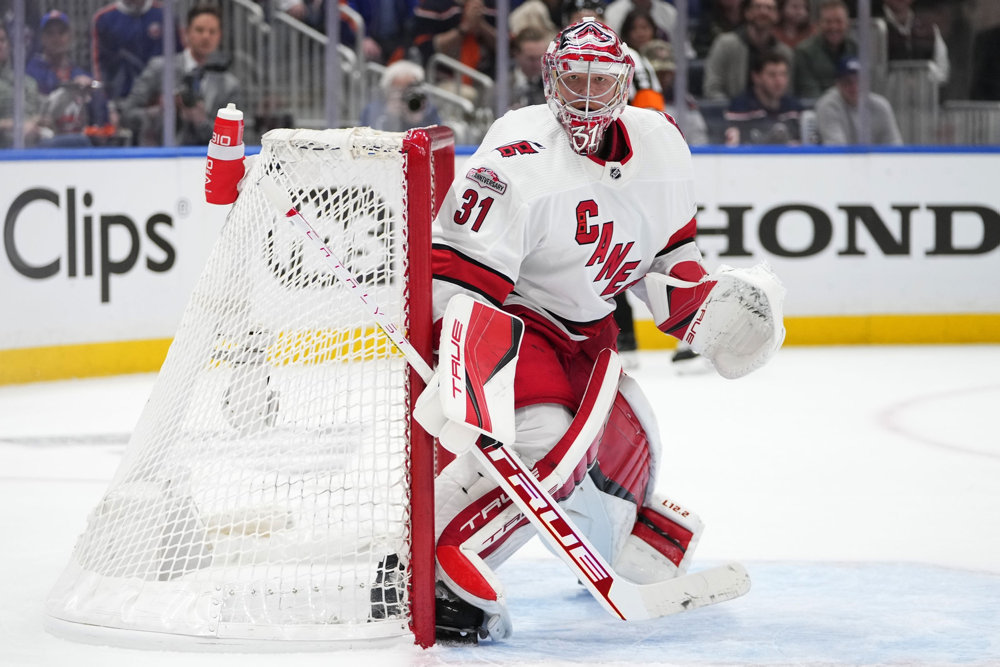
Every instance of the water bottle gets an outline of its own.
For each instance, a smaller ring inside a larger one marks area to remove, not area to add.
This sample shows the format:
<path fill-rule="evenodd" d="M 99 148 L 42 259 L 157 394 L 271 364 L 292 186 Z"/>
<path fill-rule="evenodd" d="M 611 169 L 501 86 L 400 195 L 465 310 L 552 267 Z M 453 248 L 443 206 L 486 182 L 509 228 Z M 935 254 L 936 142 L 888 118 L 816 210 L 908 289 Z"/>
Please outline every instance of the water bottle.
<path fill-rule="evenodd" d="M 205 179 L 205 191 L 206 201 L 213 204 L 227 205 L 235 202 L 238 196 L 237 186 L 245 173 L 245 147 L 243 142 L 244 122 L 243 112 L 236 108 L 235 104 L 229 103 L 226 108 L 219 109 L 215 120 L 212 138 L 208 146 Z"/>

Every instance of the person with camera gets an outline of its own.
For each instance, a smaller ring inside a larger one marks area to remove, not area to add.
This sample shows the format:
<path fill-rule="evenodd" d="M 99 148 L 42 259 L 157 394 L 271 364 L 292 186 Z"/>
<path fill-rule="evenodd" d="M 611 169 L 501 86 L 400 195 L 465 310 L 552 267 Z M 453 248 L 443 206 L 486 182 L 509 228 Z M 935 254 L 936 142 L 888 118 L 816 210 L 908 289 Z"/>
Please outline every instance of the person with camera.
<path fill-rule="evenodd" d="M 39 36 L 40 48 L 28 61 L 25 72 L 36 81 L 41 100 L 41 122 L 44 135 L 40 144 L 45 147 L 86 147 L 105 144 L 117 131 L 102 84 L 93 78 L 88 71 L 74 62 L 72 58 L 73 33 L 69 18 L 64 12 L 54 9 L 45 13 L 40 21 Z"/>
<path fill-rule="evenodd" d="M 116 0 L 100 8 L 93 16 L 91 22 L 91 71 L 95 79 L 101 81 L 109 99 L 115 101 L 122 100 L 130 93 L 135 81 L 152 58 L 163 54 L 163 34 L 168 28 L 175 36 L 175 48 L 178 53 L 183 47 L 181 32 L 176 24 L 166 27 L 163 3 L 157 0 Z"/>
<path fill-rule="evenodd" d="M 221 39 L 221 14 L 213 6 L 196 6 L 187 13 L 185 32 L 187 48 L 175 56 L 174 64 L 176 86 L 172 97 L 176 108 L 177 130 L 177 143 L 183 145 L 199 145 L 207 143 L 211 139 L 215 113 L 230 102 L 243 106 L 240 80 L 229 69 L 230 59 L 218 50 Z M 162 145 L 163 111 L 164 97 L 162 89 L 162 78 L 166 60 L 161 56 L 153 58 L 136 81 L 122 108 L 123 121 L 132 128 L 138 146 Z"/>
<path fill-rule="evenodd" d="M 360 124 L 374 129 L 397 132 L 442 123 L 438 111 L 429 99 L 423 85 L 425 76 L 423 68 L 419 64 L 405 60 L 399 60 L 388 66 L 383 73 L 380 82 L 381 96 L 374 99 L 362 110 Z"/>

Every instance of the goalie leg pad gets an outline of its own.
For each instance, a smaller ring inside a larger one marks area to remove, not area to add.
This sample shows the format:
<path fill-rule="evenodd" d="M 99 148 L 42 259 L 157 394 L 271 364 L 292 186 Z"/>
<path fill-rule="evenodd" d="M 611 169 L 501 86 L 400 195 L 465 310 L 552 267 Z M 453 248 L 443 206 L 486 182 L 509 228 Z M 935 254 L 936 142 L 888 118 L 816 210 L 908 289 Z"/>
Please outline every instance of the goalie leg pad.
<path fill-rule="evenodd" d="M 514 404 L 514 384 L 518 354 L 524 328 L 521 320 L 499 309 L 459 293 L 449 300 L 443 319 L 440 346 L 441 363 L 416 402 L 414 417 L 428 433 L 438 436 L 441 446 L 457 455 L 474 446 L 479 435 L 483 434 L 505 443 L 513 442 L 515 435 Z"/>
<path fill-rule="evenodd" d="M 703 524 L 698 516 L 683 506 L 668 498 L 654 495 L 648 504 L 639 509 L 634 526 L 622 550 L 612 564 L 619 573 L 638 583 L 652 583 L 685 574 L 703 530 Z"/>
<path fill-rule="evenodd" d="M 516 506 L 489 477 L 483 475 L 472 455 L 467 453 L 455 459 L 444 469 L 436 482 L 437 525 L 442 527 L 436 541 L 437 574 L 450 595 L 460 600 L 460 604 L 445 603 L 441 609 L 456 611 L 456 604 L 467 612 L 481 609 L 481 615 L 464 616 L 480 618 L 482 623 L 476 628 L 455 628 L 456 618 L 439 618 L 439 631 L 446 634 L 475 632 L 478 636 L 502 639 L 510 635 L 512 628 L 501 585 L 492 568 L 503 562 L 526 542 L 535 532 Z M 537 423 L 550 425 L 549 433 L 544 428 L 531 429 L 531 435 L 551 442 L 559 437 L 559 430 L 564 430 L 570 422 L 568 411 L 560 405 L 533 406 L 533 411 L 541 416 Z"/>
<path fill-rule="evenodd" d="M 560 405 L 542 404 L 523 407 L 516 411 L 518 441 L 512 445 L 528 466 L 534 464 L 534 473 L 545 488 L 551 490 L 557 500 L 566 497 L 585 476 L 595 459 L 606 419 L 616 398 L 622 367 L 617 354 L 607 349 L 599 355 L 583 398 L 575 415 Z M 436 482 L 436 523 L 440 528 L 437 537 L 443 536 L 443 528 L 456 522 L 469 532 L 458 541 L 463 542 L 493 519 L 498 512 L 513 505 L 482 472 L 471 455 L 462 455 L 444 467 Z"/>
<path fill-rule="evenodd" d="M 576 514 L 578 525 L 587 526 L 586 532 L 602 552 L 614 554 L 610 559 L 618 572 L 638 583 L 651 583 L 672 578 L 686 571 L 703 528 L 698 516 L 670 499 L 657 495 L 652 489 L 660 452 L 657 423 L 651 408 L 637 383 L 626 375 L 622 380 L 598 450 L 597 461 L 589 476 L 590 485 L 581 486 L 568 503 L 568 509 Z M 601 501 L 588 500 L 588 487 L 600 491 Z"/>
<path fill-rule="evenodd" d="M 443 470 L 437 481 L 437 525 L 444 527 L 437 536 L 436 549 L 439 577 L 454 595 L 484 612 L 484 627 L 493 638 L 502 638 L 511 632 L 500 582 L 492 570 L 518 550 L 535 532 L 528 521 L 506 495 L 478 470 L 473 457 L 467 454 L 459 457 Z M 546 488 L 552 489 L 557 501 L 566 498 L 583 481 L 596 456 L 609 412 L 613 412 L 621 371 L 620 361 L 614 352 L 607 350 L 599 355 L 576 416 L 560 405 L 548 404 L 532 405 L 517 410 L 517 442 L 514 446 L 529 461 L 544 453 L 534 466 L 534 472 Z"/>
<path fill-rule="evenodd" d="M 437 545 L 455 545 L 498 566 L 515 550 L 505 543 L 518 528 L 528 525 L 528 521 L 514 504 L 491 479 L 483 474 L 472 456 L 467 454 L 459 457 L 444 468 L 436 481 L 436 524 L 438 528 Z M 535 465 L 534 473 L 558 501 L 566 498 L 584 477 L 596 454 L 605 416 L 599 410 L 581 411 L 571 420 L 569 411 L 559 405 L 545 404 L 518 409 L 518 432 L 523 434 L 527 451 L 548 451 Z M 555 446 L 543 444 L 559 438 Z"/>
<path fill-rule="evenodd" d="M 471 454 L 465 454 L 458 457 L 443 470 L 436 483 L 438 537 L 436 542 L 437 578 L 440 584 L 437 620 L 438 633 L 442 638 L 475 637 L 501 639 L 510 635 L 512 628 L 501 585 L 493 570 L 484 560 L 484 556 L 505 545 L 516 546 L 511 539 L 516 529 L 527 522 L 491 479 L 480 472 Z"/>
<path fill-rule="evenodd" d="M 638 506 L 645 500 L 652 467 L 652 458 L 646 431 L 625 397 L 618 393 L 608 418 L 598 451 L 596 464 L 590 469 L 590 476 L 597 488 L 607 494 L 627 500 Z"/>
<path fill-rule="evenodd" d="M 472 632 L 483 638 L 504 639 L 512 633 L 512 627 L 501 584 L 493 569 L 515 552 L 534 535 L 530 525 L 506 495 L 485 476 L 467 489 L 478 496 L 455 516 L 441 532 L 436 543 L 437 577 L 446 589 L 441 610 L 464 611 L 464 616 L 480 619 L 475 627 L 456 627 L 458 617 L 453 614 L 447 618 L 438 617 L 439 632 L 466 634 Z M 462 456 L 444 472 L 461 465 L 472 456 Z M 457 598 L 460 603 L 447 602 L 449 598 Z M 479 614 L 467 614 L 479 610 Z"/>
<path fill-rule="evenodd" d="M 650 443 L 644 427 L 621 392 L 616 394 L 600 440 L 594 464 L 590 467 L 586 479 L 574 489 L 560 489 L 564 496 L 573 493 L 564 504 L 576 523 L 602 555 L 610 562 L 621 550 L 635 523 L 637 510 L 646 497 L 653 465 Z M 623 387 L 631 380 L 626 376 L 621 383 Z"/>

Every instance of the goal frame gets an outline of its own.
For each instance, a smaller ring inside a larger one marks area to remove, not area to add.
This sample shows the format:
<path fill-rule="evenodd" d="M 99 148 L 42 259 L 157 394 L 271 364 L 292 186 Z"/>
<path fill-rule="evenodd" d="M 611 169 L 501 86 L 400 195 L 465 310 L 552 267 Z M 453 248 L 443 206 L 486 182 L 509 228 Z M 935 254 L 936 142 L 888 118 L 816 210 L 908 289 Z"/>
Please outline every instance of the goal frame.
<path fill-rule="evenodd" d="M 426 225 L 408 225 L 408 246 L 410 326 L 409 340 L 425 360 L 430 362 L 432 351 L 431 222 L 436 215 L 454 178 L 454 138 L 450 129 L 440 126 L 408 131 L 402 146 L 407 157 L 408 191 L 407 221 L 412 221 L 428 215 Z M 412 568 L 410 584 L 411 626 L 416 644 L 426 648 L 433 645 L 435 637 L 435 597 L 434 500 L 435 448 L 434 439 L 413 418 L 415 398 L 426 385 L 419 373 L 412 367 L 408 368 L 411 400 L 409 405 L 411 486 L 411 548 Z M 410 155 L 421 158 L 410 162 Z"/>
<path fill-rule="evenodd" d="M 79 584 L 81 589 L 97 590 L 102 578 L 127 577 L 129 582 L 136 581 L 133 574 L 109 574 L 77 560 L 77 551 L 92 532 L 93 525 L 89 520 L 87 531 L 77 544 L 70 562 L 51 596 L 45 620 L 46 628 L 56 635 L 82 642 L 159 650 L 236 650 L 258 652 L 307 651 L 375 647 L 403 642 L 412 639 L 412 643 L 425 648 L 435 644 L 435 562 L 434 491 L 436 464 L 435 440 L 414 420 L 413 411 L 417 398 L 425 385 L 420 373 L 405 365 L 392 371 L 393 385 L 403 391 L 394 394 L 391 403 L 378 403 L 394 406 L 393 450 L 405 463 L 405 467 L 395 466 L 399 472 L 394 487 L 399 493 L 395 506 L 403 510 L 394 515 L 400 518 L 396 525 L 405 529 L 408 545 L 400 544 L 397 551 L 405 565 L 406 615 L 399 611 L 382 612 L 390 615 L 369 616 L 367 626 L 362 615 L 361 621 L 347 621 L 356 624 L 351 632 L 337 636 L 325 636 L 327 631 L 316 632 L 311 628 L 322 629 L 329 623 L 340 623 L 336 616 L 328 615 L 328 607 L 317 605 L 312 607 L 322 614 L 316 621 L 295 621 L 293 611 L 282 619 L 293 619 L 289 625 L 281 621 L 257 626 L 259 634 L 219 633 L 210 625 L 206 634 L 186 631 L 204 617 L 197 614 L 189 617 L 197 620 L 190 624 L 181 623 L 162 630 L 147 623 L 126 621 L 120 626 L 116 620 L 117 588 L 104 598 L 105 608 L 112 611 L 106 614 L 99 604 L 80 612 L 73 597 Z M 402 334 L 426 361 L 431 361 L 433 352 L 431 232 L 432 223 L 451 186 L 455 171 L 454 159 L 455 149 L 453 132 L 443 125 L 410 130 L 404 133 L 374 133 L 391 136 L 394 167 L 387 171 L 377 167 L 385 177 L 403 187 L 403 209 L 395 208 L 403 227 L 399 237 L 405 244 L 396 256 L 399 260 L 396 274 L 399 278 L 403 307 Z M 111 544 L 90 540 L 87 547 L 103 561 L 105 554 L 119 555 L 123 550 L 118 542 Z M 199 559 L 203 562 L 212 562 L 204 558 L 211 551 L 186 551 L 181 547 L 166 558 L 183 563 Z M 172 530 L 185 531 L 194 529 L 183 528 L 190 513 L 182 509 L 176 512 L 182 519 L 166 519 Z M 139 558 L 143 557 L 145 546 L 151 534 L 153 541 L 159 540 L 157 523 L 150 531 L 143 529 L 140 538 Z M 354 157 L 379 159 L 378 154 L 382 149 L 377 142 L 374 149 L 365 144 Z M 231 266 L 240 266 L 243 260 L 241 247 L 245 247 L 244 236 L 238 236 Z M 380 629 L 387 626 L 372 622 L 372 619 L 397 619 L 395 629 L 388 634 Z M 111 483 L 108 494 L 114 489 L 127 465 L 130 449 L 126 449 L 126 457 Z M 145 435 L 157 431 L 154 426 L 146 425 L 145 411 L 136 429 Z M 175 374 L 163 385 L 168 388 L 159 398 L 172 396 Z M 290 588 L 292 595 L 305 590 L 303 600 L 309 601 L 310 590 L 321 589 Z M 167 589 L 163 598 L 168 606 L 174 601 L 168 598 L 180 589 Z M 277 310 L 280 321 L 288 322 L 292 312 Z M 154 607 L 139 604 L 139 616 L 151 617 L 146 610 Z M 361 532 L 355 542 L 364 544 L 369 533 Z M 324 183 L 340 183 L 339 176 L 328 176 Z M 393 345 L 383 337 L 390 359 Z M 357 587 L 343 586 L 344 591 L 354 590 L 353 599 L 357 598 Z M 357 128 L 358 136 L 373 132 L 366 128 Z M 127 592 L 137 589 L 129 583 L 119 590 Z M 368 482 L 368 487 L 374 490 L 383 488 L 380 484 Z M 266 537 L 270 529 L 253 528 L 251 534 L 258 530 Z M 346 127 L 343 132 L 355 137 L 355 130 Z M 382 582 L 383 559 L 376 582 Z M 223 405 L 229 405 L 229 392 L 227 388 Z M 247 189 L 258 188 L 258 184 L 246 182 Z M 218 604 L 213 592 L 210 598 L 200 598 Z M 140 574 L 139 586 L 150 579 Z M 354 242 L 349 238 L 340 245 L 353 246 Z M 191 356 L 187 362 L 175 368 L 189 368 Z M 203 348 L 188 345 L 185 350 L 199 350 Z M 399 592 L 402 597 L 404 584 L 399 580 Z M 292 136 L 299 131 L 279 130 Z M 279 217 L 276 221 L 278 225 L 289 224 Z M 340 396 L 345 394 L 335 391 L 325 395 Z M 272 599 L 279 605 L 282 599 L 280 595 Z M 271 410 L 271 400 L 268 396 L 266 409 Z M 175 506 L 163 503 L 172 513 Z M 243 399 L 234 393 L 233 402 Z M 264 167 L 259 162 L 253 173 Z M 333 151 L 343 147 L 333 143 Z M 96 611 L 96 616 L 88 617 L 92 609 Z M 345 174 L 344 183 L 353 177 Z M 232 247 L 233 239 L 230 235 L 228 243 Z M 250 596 L 254 595 L 254 588 L 249 588 Z M 284 134 L 274 140 L 281 142 Z M 133 512 L 128 520 L 135 521 Z M 390 598 L 384 598 L 385 604 L 389 604 Z M 272 607 L 281 613 L 282 607 Z M 194 568 L 206 566 L 195 563 Z M 186 608 L 175 605 L 174 610 Z M 87 577 L 76 578 L 85 572 Z M 277 397 L 273 407 L 277 411 Z M 133 439 L 143 440 L 137 434 Z M 363 484 L 354 488 L 366 488 Z M 176 617 L 184 617 L 184 611 Z M 301 525 L 308 527 L 307 521 Z"/>

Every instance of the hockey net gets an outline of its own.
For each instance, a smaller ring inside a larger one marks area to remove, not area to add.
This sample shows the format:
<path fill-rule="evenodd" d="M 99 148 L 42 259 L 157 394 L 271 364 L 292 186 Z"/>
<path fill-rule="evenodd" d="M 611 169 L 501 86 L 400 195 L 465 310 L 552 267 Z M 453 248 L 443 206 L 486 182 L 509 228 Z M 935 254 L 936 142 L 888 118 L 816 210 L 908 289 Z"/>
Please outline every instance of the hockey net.
<path fill-rule="evenodd" d="M 260 641 L 286 640 L 281 649 L 333 642 L 407 636 L 426 646 L 433 642 L 433 450 L 429 439 L 410 419 L 410 407 L 420 382 L 353 292 L 337 281 L 288 220 L 274 212 L 255 183 L 266 172 L 287 191 L 303 214 L 426 359 L 430 348 L 430 221 L 455 169 L 451 131 L 440 127 L 393 134 L 358 128 L 347 130 L 276 130 L 269 133 L 193 292 L 172 345 L 114 479 L 90 517 L 68 565 L 48 600 L 49 628 L 58 633 L 142 646 L 180 644 L 252 646 Z"/>

